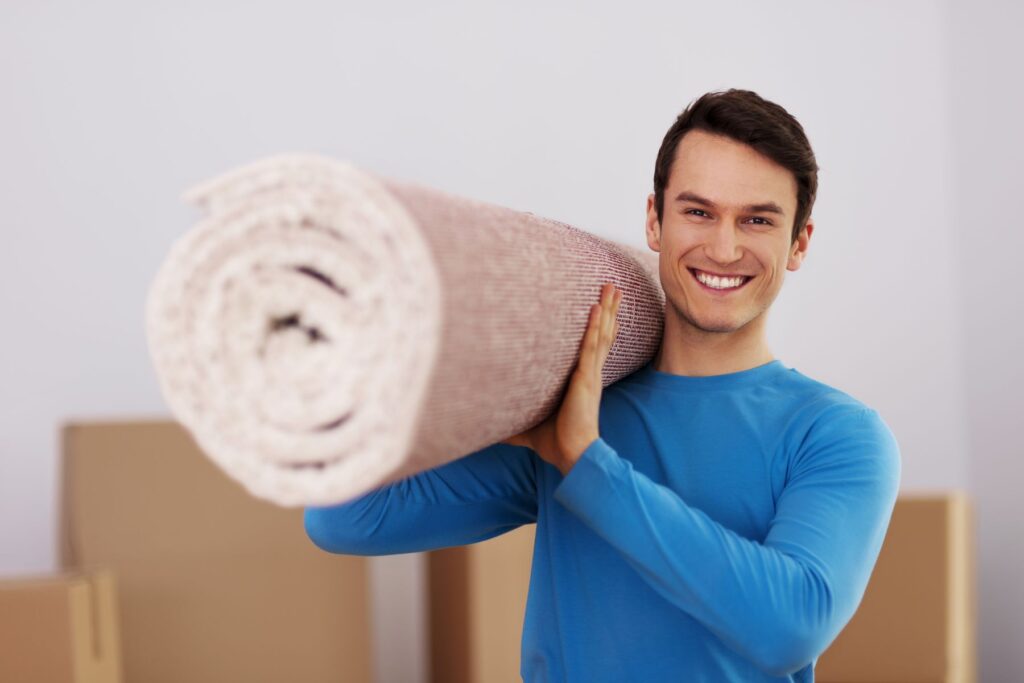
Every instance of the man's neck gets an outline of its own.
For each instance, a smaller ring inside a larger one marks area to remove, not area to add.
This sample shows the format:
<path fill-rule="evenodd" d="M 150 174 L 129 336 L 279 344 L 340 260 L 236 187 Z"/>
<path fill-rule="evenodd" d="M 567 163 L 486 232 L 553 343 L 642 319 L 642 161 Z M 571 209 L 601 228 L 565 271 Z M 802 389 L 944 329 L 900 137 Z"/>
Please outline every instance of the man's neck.
<path fill-rule="evenodd" d="M 760 366 L 775 359 L 766 341 L 764 314 L 739 330 L 728 333 L 711 333 L 700 330 L 672 315 L 670 305 L 666 311 L 664 332 L 661 346 L 653 362 L 654 369 L 665 373 L 688 376 L 710 376 L 738 372 Z"/>

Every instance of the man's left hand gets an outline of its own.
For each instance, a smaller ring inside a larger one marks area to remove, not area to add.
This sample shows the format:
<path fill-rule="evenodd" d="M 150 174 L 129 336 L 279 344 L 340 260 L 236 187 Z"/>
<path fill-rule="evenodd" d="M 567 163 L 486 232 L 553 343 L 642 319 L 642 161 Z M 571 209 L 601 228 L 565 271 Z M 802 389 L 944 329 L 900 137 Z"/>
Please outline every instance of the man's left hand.
<path fill-rule="evenodd" d="M 609 282 L 602 287 L 600 303 L 591 307 L 587 328 L 581 343 L 580 357 L 558 412 L 529 430 L 505 440 L 501 443 L 530 447 L 543 459 L 558 468 L 565 477 L 586 448 L 599 437 L 598 422 L 602 383 L 602 369 L 618 331 L 617 313 L 623 293 Z"/>

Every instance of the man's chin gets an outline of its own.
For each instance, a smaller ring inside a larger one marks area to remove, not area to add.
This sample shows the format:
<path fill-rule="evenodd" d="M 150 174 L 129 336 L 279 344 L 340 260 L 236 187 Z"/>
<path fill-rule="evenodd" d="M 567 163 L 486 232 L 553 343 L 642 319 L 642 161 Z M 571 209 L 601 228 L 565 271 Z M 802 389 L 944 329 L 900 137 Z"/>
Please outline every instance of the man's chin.
<path fill-rule="evenodd" d="M 712 334 L 727 334 L 736 332 L 743 326 L 723 323 L 716 324 L 710 323 L 695 322 L 691 321 L 691 325 L 701 332 Z"/>
<path fill-rule="evenodd" d="M 715 319 L 695 318 L 684 314 L 680 316 L 682 321 L 698 331 L 710 334 L 727 334 L 734 333 L 742 329 L 747 323 L 735 321 L 737 320 L 719 319 Z"/>
<path fill-rule="evenodd" d="M 683 309 L 670 299 L 665 312 L 674 317 L 678 323 L 697 331 L 709 334 L 719 334 L 723 335 L 735 333 L 744 329 L 758 317 L 756 316 L 750 318 L 707 315 L 708 311 L 703 311 L 704 315 L 693 315 L 694 312 Z"/>

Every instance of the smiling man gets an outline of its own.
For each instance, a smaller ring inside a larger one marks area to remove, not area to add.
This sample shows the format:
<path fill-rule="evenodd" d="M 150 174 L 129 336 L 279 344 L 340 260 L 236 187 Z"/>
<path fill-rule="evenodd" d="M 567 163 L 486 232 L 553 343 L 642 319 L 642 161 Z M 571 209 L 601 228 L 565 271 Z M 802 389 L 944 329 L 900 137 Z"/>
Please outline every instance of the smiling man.
<path fill-rule="evenodd" d="M 639 371 L 602 390 L 601 371 L 616 335 L 620 293 L 608 285 L 591 311 L 578 362 L 557 413 L 525 433 L 338 506 L 305 510 L 306 531 L 317 546 L 332 552 L 367 555 L 411 552 L 481 541 L 527 523 L 538 524 L 522 643 L 521 675 L 526 682 L 739 681 L 814 681 L 814 661 L 855 613 L 880 550 L 899 488 L 900 460 L 895 438 L 876 412 L 854 398 L 783 365 L 771 352 L 766 341 L 766 315 L 788 272 L 797 271 L 806 256 L 814 225 L 810 216 L 817 186 L 817 162 L 800 124 L 781 107 L 747 90 L 708 93 L 691 104 L 668 130 L 657 157 L 653 192 L 647 199 L 646 238 L 659 257 L 660 280 L 666 296 L 664 336 L 657 357 Z"/>

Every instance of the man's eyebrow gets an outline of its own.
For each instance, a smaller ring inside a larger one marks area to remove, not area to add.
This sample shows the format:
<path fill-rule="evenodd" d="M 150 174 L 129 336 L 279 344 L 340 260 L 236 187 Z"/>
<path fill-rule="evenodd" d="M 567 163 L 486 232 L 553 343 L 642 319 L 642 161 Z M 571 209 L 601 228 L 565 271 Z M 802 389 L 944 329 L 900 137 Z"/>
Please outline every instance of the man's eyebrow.
<path fill-rule="evenodd" d="M 742 210 L 750 212 L 775 213 L 781 215 L 785 215 L 784 210 L 774 202 L 763 202 L 765 203 L 753 204 L 744 206 Z M 715 204 L 711 201 L 692 192 L 684 191 L 678 194 L 675 198 L 675 202 L 687 201 L 709 207 L 714 208 Z"/>

